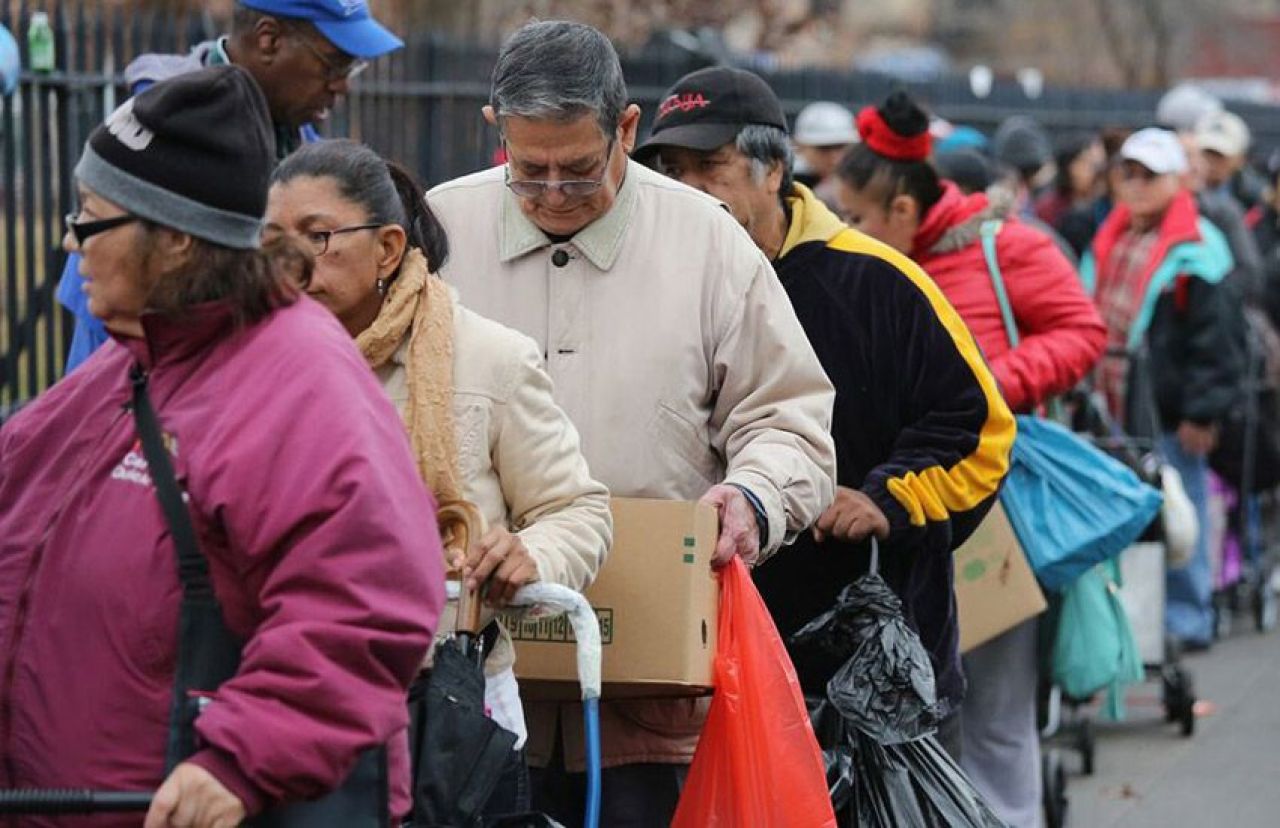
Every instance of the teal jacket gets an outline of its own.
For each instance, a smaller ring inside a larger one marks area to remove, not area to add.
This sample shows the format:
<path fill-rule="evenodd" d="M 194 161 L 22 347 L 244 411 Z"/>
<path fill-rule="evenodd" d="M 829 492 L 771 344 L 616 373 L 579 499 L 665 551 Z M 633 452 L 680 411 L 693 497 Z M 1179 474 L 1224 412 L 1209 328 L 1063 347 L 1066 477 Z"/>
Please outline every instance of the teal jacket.
<path fill-rule="evenodd" d="M 1143 297 L 1128 334 L 1126 348 L 1132 355 L 1147 350 L 1150 375 L 1161 426 L 1169 431 L 1185 420 L 1206 424 L 1221 420 L 1238 399 L 1245 360 L 1234 333 L 1243 323 L 1239 301 L 1223 282 L 1235 263 L 1224 235 L 1198 213 L 1191 193 L 1183 191 L 1175 199 L 1162 220 L 1157 241 L 1146 269 Z M 1130 212 L 1120 205 L 1106 219 L 1081 264 L 1081 277 L 1088 292 L 1094 294 L 1109 275 L 1107 271 L 1115 245 L 1130 224 Z M 1143 401 L 1130 397 L 1130 425 L 1137 421 L 1133 406 Z"/>

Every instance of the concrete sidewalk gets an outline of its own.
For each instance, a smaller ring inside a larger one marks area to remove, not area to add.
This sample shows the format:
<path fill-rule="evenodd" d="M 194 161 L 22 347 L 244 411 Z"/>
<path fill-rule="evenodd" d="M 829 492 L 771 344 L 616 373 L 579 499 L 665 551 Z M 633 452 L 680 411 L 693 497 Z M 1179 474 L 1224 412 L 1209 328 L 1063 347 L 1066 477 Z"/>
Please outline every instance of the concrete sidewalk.
<path fill-rule="evenodd" d="M 1094 777 L 1079 776 L 1079 753 L 1063 751 L 1070 772 L 1068 824 L 1074 828 L 1213 826 L 1220 828 L 1248 828 L 1280 825 L 1280 630 L 1263 636 L 1248 628 L 1218 643 L 1210 652 L 1185 658 L 1184 665 L 1193 675 L 1197 697 L 1214 708 L 1198 720 L 1196 734 L 1190 738 L 1180 736 L 1177 726 L 1164 723 L 1158 682 L 1130 689 L 1128 721 L 1113 724 L 1094 717 L 1097 735 L 1096 770 Z"/>

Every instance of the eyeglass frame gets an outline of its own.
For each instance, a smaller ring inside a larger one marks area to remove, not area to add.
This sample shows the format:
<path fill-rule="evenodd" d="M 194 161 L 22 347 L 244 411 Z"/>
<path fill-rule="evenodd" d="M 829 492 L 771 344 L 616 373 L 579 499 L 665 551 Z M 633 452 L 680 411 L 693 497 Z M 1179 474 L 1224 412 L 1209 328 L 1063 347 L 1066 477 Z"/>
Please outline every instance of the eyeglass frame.
<path fill-rule="evenodd" d="M 76 242 L 76 247 L 82 247 L 88 239 L 102 233 L 130 223 L 143 220 L 140 216 L 129 214 L 91 221 L 77 221 L 79 213 L 66 213 L 64 220 L 67 229 L 72 235 Z"/>
<path fill-rule="evenodd" d="M 347 226 L 331 230 L 308 230 L 300 234 L 307 239 L 308 244 L 312 243 L 309 237 L 319 237 L 323 239 L 323 243 L 318 252 L 313 250 L 313 255 L 317 258 L 324 256 L 329 252 L 331 240 L 334 235 L 345 234 L 367 230 L 376 230 L 388 225 L 384 223 L 366 223 L 364 224 Z"/>
<path fill-rule="evenodd" d="M 327 55 L 313 43 L 310 36 L 298 25 L 285 21 L 281 21 L 282 25 L 297 37 L 324 66 L 325 82 L 329 84 L 342 80 L 351 81 L 369 67 L 369 62 L 352 56 L 349 63 L 345 68 L 335 63 L 331 57 Z"/>
<path fill-rule="evenodd" d="M 596 179 L 584 179 L 557 181 L 542 179 L 512 179 L 509 160 L 505 168 L 505 186 L 520 198 L 535 199 L 543 197 L 551 190 L 558 190 L 567 198 L 587 198 L 599 191 L 603 186 L 608 176 L 613 147 L 618 143 L 616 135 L 610 137 L 600 176 Z M 523 193 L 517 188 L 527 185 L 534 188 L 531 192 Z M 587 185 L 589 189 L 581 190 L 579 185 Z M 571 187 L 580 190 L 576 192 L 569 191 Z M 502 144 L 506 147 L 505 137 Z"/>

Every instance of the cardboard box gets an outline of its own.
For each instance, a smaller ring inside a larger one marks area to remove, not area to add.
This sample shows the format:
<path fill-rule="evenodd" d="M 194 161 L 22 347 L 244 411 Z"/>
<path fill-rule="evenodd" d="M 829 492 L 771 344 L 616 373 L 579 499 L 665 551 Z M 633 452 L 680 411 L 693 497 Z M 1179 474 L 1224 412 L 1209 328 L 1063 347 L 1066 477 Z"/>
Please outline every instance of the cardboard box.
<path fill-rule="evenodd" d="M 705 695 L 711 689 L 717 637 L 718 585 L 710 564 L 718 534 L 718 516 L 714 507 L 689 502 L 615 498 L 610 502 L 614 520 L 614 545 L 595 583 L 585 592 L 601 622 L 603 695 L 605 699 Z M 507 624 L 516 645 L 516 672 L 523 697 L 537 699 L 579 699 L 576 669 L 576 644 L 567 619 L 561 618 Z"/>
<path fill-rule="evenodd" d="M 955 590 L 958 609 L 961 652 L 966 652 L 1044 611 L 1047 604 L 1001 504 L 997 503 L 971 536 L 954 554 L 955 570 Z"/>

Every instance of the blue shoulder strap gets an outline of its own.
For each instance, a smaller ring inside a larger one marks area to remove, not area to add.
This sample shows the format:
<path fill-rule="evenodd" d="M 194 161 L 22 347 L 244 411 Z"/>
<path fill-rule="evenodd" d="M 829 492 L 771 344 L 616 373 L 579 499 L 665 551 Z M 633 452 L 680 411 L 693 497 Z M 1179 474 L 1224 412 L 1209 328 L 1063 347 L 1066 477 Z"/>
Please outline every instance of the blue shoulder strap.
<path fill-rule="evenodd" d="M 997 237 L 1004 223 L 1000 220 L 987 220 L 981 226 L 980 231 L 982 248 L 988 271 L 1000 310 L 1008 339 L 1011 347 L 1017 347 L 1020 341 L 1020 337 L 998 261 L 996 243 Z"/>

